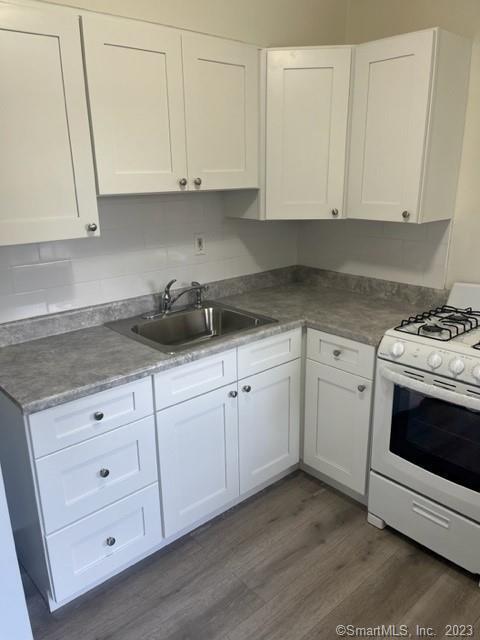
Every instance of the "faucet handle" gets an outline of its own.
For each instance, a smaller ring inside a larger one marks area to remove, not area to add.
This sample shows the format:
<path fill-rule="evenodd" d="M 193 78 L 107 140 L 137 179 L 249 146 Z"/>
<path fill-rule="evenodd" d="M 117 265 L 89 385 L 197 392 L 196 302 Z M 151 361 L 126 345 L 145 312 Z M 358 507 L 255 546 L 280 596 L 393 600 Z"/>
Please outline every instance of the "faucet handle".
<path fill-rule="evenodd" d="M 191 284 L 192 287 L 196 287 L 201 289 L 204 291 L 208 290 L 208 285 L 203 285 L 201 284 L 197 281 L 192 281 Z"/>

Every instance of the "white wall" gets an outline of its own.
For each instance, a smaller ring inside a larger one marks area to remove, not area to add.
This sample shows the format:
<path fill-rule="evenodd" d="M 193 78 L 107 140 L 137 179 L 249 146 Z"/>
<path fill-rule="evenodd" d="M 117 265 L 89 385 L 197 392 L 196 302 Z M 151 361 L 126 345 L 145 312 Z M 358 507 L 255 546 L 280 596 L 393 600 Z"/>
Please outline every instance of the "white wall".
<path fill-rule="evenodd" d="M 137 296 L 158 291 L 172 278 L 178 278 L 178 286 L 184 286 L 194 280 L 205 282 L 247 274 L 297 263 L 297 228 L 295 223 L 263 223 L 224 219 L 220 194 L 202 194 L 100 198 L 101 237 L 96 238 L 44 243 L 0 248 L 0 322 Z M 194 255 L 194 234 L 203 234 L 206 242 L 206 255 Z"/>
<path fill-rule="evenodd" d="M 277 46 L 319 44 L 335 44 L 342 43 L 344 38 L 347 0 L 58 0 L 54 3 L 151 21 L 182 28 L 190 29 L 236 39 L 264 46 Z"/>
<path fill-rule="evenodd" d="M 474 42 L 470 81 L 470 91 L 464 141 L 463 154 L 450 252 L 447 268 L 447 286 L 457 280 L 480 282 L 480 262 L 477 258 L 480 233 L 480 70 L 480 0 L 349 0 L 346 29 L 346 41 L 355 43 L 434 26 L 438 26 L 472 38 Z"/>
<path fill-rule="evenodd" d="M 299 233 L 299 262 L 304 265 L 358 275 L 438 288 L 444 287 L 448 244 L 449 223 L 443 222 L 420 225 L 409 225 L 351 220 L 339 220 L 337 221 L 313 221 L 301 223 Z"/>

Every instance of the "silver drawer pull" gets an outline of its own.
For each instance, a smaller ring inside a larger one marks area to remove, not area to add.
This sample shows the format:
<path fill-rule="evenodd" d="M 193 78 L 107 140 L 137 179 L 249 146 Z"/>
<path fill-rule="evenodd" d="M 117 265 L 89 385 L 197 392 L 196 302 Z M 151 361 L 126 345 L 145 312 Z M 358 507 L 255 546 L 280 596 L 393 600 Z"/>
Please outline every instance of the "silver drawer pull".
<path fill-rule="evenodd" d="M 245 385 L 242 387 L 242 391 L 248 393 L 251 391 L 251 386 L 249 385 Z"/>
<path fill-rule="evenodd" d="M 336 349 L 334 350 L 333 351 L 333 356 L 337 358 L 341 356 L 342 352 L 340 349 Z"/>
<path fill-rule="evenodd" d="M 366 389 L 366 385 L 360 384 L 359 386 L 358 384 L 358 388 L 357 386 L 359 392 L 363 393 Z"/>
<path fill-rule="evenodd" d="M 238 392 L 235 390 L 231 390 L 233 391 L 230 391 L 228 395 L 230 396 L 228 397 L 236 398 L 238 396 Z"/>
<path fill-rule="evenodd" d="M 116 542 L 116 539 L 113 537 L 108 537 L 105 542 L 106 542 L 106 545 L 110 547 L 114 546 Z"/>
<path fill-rule="evenodd" d="M 96 411 L 94 414 L 94 418 L 96 421 L 100 421 L 103 420 L 104 416 L 104 413 L 100 411 Z"/>
<path fill-rule="evenodd" d="M 99 473 L 102 478 L 107 478 L 110 474 L 110 470 L 105 468 L 101 468 Z"/>

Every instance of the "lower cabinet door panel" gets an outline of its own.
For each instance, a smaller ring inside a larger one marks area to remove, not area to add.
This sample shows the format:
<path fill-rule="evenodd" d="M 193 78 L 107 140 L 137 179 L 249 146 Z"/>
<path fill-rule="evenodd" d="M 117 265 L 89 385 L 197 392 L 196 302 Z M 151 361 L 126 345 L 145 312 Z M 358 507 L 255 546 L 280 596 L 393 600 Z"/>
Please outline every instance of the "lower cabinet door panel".
<path fill-rule="evenodd" d="M 46 541 L 53 583 L 55 600 L 60 602 L 107 576 L 112 574 L 159 544 L 162 540 L 160 504 L 158 482 L 86 518 L 47 537 Z"/>
<path fill-rule="evenodd" d="M 306 368 L 304 462 L 332 479 L 361 494 L 365 494 L 370 423 L 372 384 L 371 381 L 326 365 L 307 360 Z"/>
<path fill-rule="evenodd" d="M 242 380 L 239 384 L 239 423 L 240 493 L 245 493 L 266 482 L 299 461 L 300 391 L 300 368 L 301 360 L 297 359 Z"/>
<path fill-rule="evenodd" d="M 36 461 L 39 490 L 45 529 L 48 534 L 92 513 L 158 480 L 154 415 L 143 419 L 42 458 Z"/>
<path fill-rule="evenodd" d="M 237 398 L 229 395 L 238 388 L 235 383 L 156 413 L 165 536 L 170 536 L 221 508 L 239 495 L 238 461 L 238 419 Z"/>

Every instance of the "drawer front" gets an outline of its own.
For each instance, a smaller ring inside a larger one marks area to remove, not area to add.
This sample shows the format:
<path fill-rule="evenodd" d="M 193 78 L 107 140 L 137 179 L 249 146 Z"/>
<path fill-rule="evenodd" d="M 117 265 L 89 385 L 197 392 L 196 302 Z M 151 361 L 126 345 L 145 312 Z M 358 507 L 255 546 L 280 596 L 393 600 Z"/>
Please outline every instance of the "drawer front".
<path fill-rule="evenodd" d="M 95 394 L 40 412 L 30 415 L 29 420 L 34 456 L 37 458 L 78 443 L 120 426 L 128 424 L 153 413 L 153 398 L 151 377 L 143 379 Z"/>
<path fill-rule="evenodd" d="M 162 540 L 159 489 L 156 483 L 46 538 L 54 591 L 56 601 L 60 602 L 121 569 L 126 565 L 160 544 Z"/>
<path fill-rule="evenodd" d="M 230 350 L 159 373 L 154 376 L 155 400 L 157 410 L 179 403 L 225 385 L 230 384 L 236 380 L 236 350 Z"/>
<path fill-rule="evenodd" d="M 394 528 L 446 558 L 474 573 L 480 573 L 480 558 L 478 551 L 480 540 L 480 525 L 425 498 L 401 486 L 374 473 L 370 473 L 370 482 L 368 508 L 369 512 L 381 518 Z"/>
<path fill-rule="evenodd" d="M 36 461 L 37 474 L 40 498 L 46 532 L 50 533 L 116 501 L 158 480 L 156 453 L 155 421 L 153 416 L 149 416 L 144 419 L 69 448 L 44 457 Z"/>
<path fill-rule="evenodd" d="M 299 328 L 294 330 L 283 333 L 243 346 L 238 349 L 238 375 L 239 379 L 252 375 L 292 360 L 301 357 L 302 345 L 302 330 Z"/>
<path fill-rule="evenodd" d="M 307 334 L 307 358 L 372 380 L 374 375 L 375 351 L 374 347 L 312 329 L 308 329 Z"/>

